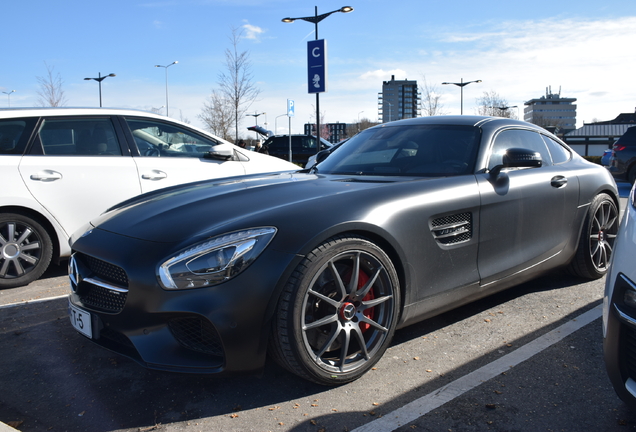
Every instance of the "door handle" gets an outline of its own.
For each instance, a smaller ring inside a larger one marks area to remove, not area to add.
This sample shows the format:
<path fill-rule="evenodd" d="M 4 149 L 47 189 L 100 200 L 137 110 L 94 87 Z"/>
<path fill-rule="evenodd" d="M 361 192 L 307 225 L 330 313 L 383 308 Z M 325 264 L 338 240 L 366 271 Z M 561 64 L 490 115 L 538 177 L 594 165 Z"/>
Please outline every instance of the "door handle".
<path fill-rule="evenodd" d="M 62 174 L 58 172 L 50 170 L 44 170 L 34 174 L 30 175 L 30 179 L 32 180 L 45 182 L 49 182 L 57 180 L 62 179 Z"/>
<path fill-rule="evenodd" d="M 551 179 L 551 186 L 556 188 L 560 188 L 566 186 L 567 184 L 567 178 L 563 176 L 556 176 Z"/>
<path fill-rule="evenodd" d="M 149 173 L 145 173 L 141 175 L 142 179 L 151 180 L 153 181 L 167 178 L 167 173 L 164 172 L 159 170 L 153 170 Z"/>

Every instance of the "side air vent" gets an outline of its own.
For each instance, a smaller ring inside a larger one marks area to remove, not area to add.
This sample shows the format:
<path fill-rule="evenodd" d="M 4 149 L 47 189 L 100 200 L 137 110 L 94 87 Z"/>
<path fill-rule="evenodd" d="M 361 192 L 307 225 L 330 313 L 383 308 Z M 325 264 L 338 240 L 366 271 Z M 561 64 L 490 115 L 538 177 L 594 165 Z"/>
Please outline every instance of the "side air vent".
<path fill-rule="evenodd" d="M 443 245 L 452 245 L 467 241 L 472 238 L 472 214 L 468 212 L 447 216 L 435 219 L 431 222 L 430 227 L 432 233 L 437 242 Z"/>

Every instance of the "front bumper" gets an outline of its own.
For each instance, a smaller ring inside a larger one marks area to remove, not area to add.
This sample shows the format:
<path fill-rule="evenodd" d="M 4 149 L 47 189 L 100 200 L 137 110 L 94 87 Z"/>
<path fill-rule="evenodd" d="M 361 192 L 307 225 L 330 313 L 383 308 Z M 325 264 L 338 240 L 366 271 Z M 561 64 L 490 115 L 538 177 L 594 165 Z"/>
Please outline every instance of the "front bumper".
<path fill-rule="evenodd" d="M 262 368 L 265 362 L 269 323 L 278 294 L 281 280 L 285 280 L 287 268 L 294 265 L 295 256 L 268 249 L 247 269 L 235 278 L 213 287 L 170 291 L 161 288 L 157 282 L 156 267 L 169 253 L 169 246 L 128 238 L 95 229 L 89 236 L 78 239 L 73 246 L 75 251 L 70 271 L 72 292 L 68 300 L 75 306 L 90 313 L 92 325 L 92 342 L 128 357 L 149 368 L 159 370 L 200 373 L 243 372 L 256 371 Z"/>
<path fill-rule="evenodd" d="M 613 297 L 610 301 L 605 326 L 605 336 L 603 342 L 605 364 L 610 379 L 619 397 L 629 405 L 636 406 L 636 311 L 622 304 L 620 300 L 627 289 L 636 289 L 636 284 L 624 274 L 619 273 L 614 280 L 613 289 Z"/>

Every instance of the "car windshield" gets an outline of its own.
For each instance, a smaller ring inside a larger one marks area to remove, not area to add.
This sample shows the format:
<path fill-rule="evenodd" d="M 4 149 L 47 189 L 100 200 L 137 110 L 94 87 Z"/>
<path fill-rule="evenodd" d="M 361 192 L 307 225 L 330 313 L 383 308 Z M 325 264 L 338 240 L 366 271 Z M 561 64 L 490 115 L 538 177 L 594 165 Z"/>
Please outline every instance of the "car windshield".
<path fill-rule="evenodd" d="M 473 172 L 480 138 L 480 129 L 473 126 L 443 125 L 388 125 L 383 127 L 368 129 L 355 136 L 342 145 L 340 149 L 317 166 L 320 173 L 331 174 L 365 175 L 420 176 L 449 176 L 467 174 Z"/>

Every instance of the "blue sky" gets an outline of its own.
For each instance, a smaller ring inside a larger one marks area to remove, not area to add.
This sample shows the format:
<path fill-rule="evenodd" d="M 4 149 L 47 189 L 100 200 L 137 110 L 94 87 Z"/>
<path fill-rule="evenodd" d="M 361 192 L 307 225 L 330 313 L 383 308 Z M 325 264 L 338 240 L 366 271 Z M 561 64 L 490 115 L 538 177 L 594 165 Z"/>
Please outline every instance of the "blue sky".
<path fill-rule="evenodd" d="M 348 5 L 355 8 L 354 13 L 335 13 L 319 24 L 319 37 L 328 40 L 329 91 L 321 95 L 320 107 L 327 122 L 355 122 L 359 117 L 377 120 L 377 97 L 384 80 L 395 79 L 425 80 L 439 92 L 445 113 L 460 114 L 460 88 L 440 85 L 443 81 L 480 80 L 484 82 L 464 87 L 464 114 L 474 113 L 477 98 L 493 90 L 522 112 L 524 101 L 544 95 L 548 86 L 565 97 L 577 98 L 577 126 L 595 119 L 606 120 L 636 109 L 636 55 L 632 52 L 636 39 L 636 2 L 632 0 L 534 0 L 530 2 L 491 1 L 385 0 L 302 1 L 296 0 L 156 0 L 62 1 L 20 0 L 2 4 L 2 50 L 0 56 L 0 92 L 12 92 L 10 99 L 12 108 L 37 105 L 38 76 L 46 76 L 46 63 L 61 75 L 68 106 L 99 106 L 98 83 L 83 78 L 114 73 L 118 76 L 103 80 L 103 105 L 149 110 L 165 105 L 165 69 L 153 67 L 179 61 L 169 68 L 170 117 L 187 119 L 196 126 L 202 125 L 197 117 L 210 91 L 218 87 L 218 75 L 224 71 L 224 50 L 230 47 L 231 27 L 243 28 L 245 36 L 238 49 L 250 51 L 253 80 L 262 93 L 249 112 L 267 112 L 257 120 L 282 133 L 288 124 L 284 115 L 287 99 L 294 99 L 297 108 L 292 130 L 298 134 L 315 113 L 315 97 L 306 93 L 306 42 L 314 38 L 314 25 L 307 22 L 281 23 L 283 17 L 313 16 L 316 5 L 320 14 Z M 0 93 L 0 107 L 7 107 L 10 98 Z M 242 128 L 254 124 L 254 117 L 245 117 Z"/>

